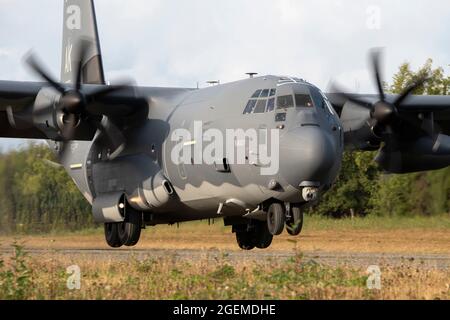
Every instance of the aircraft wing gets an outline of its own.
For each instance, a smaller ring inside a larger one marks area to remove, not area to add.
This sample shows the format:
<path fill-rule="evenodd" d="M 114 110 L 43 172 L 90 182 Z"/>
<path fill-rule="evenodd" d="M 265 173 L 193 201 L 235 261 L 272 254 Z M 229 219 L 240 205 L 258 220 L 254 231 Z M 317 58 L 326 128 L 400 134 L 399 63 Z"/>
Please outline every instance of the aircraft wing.
<path fill-rule="evenodd" d="M 58 132 L 63 131 L 57 118 L 60 112 L 65 108 L 64 103 L 60 103 L 62 95 L 53 88 L 50 88 L 48 83 L 42 82 L 30 82 L 0 81 L 0 137 L 11 138 L 48 139 L 61 140 Z M 109 122 L 108 127 L 109 132 L 118 130 L 138 116 L 142 116 L 148 109 L 148 102 L 137 94 L 138 88 L 130 86 L 82 85 L 83 96 L 89 98 L 80 114 L 81 120 L 78 126 L 74 131 L 70 140 L 91 140 L 96 132 L 102 125 L 102 117 L 107 117 Z M 64 90 L 68 91 L 72 89 L 71 85 L 57 84 Z"/>
<path fill-rule="evenodd" d="M 8 119 L 8 114 L 7 109 L 10 108 L 15 112 L 20 112 L 33 104 L 40 90 L 45 84 L 43 83 L 27 82 L 5 81 L 0 81 L 0 137 L 15 138 L 44 139 L 46 138 L 45 134 L 41 131 L 34 127 L 19 129 L 13 127 Z"/>
<path fill-rule="evenodd" d="M 356 150 L 369 151 L 379 150 L 376 160 L 385 171 L 393 173 L 401 173 L 422 171 L 442 168 L 450 165 L 450 96 L 425 96 L 410 95 L 406 93 L 401 95 L 385 95 L 382 101 L 379 95 L 366 95 L 339 93 L 327 94 L 327 97 L 340 116 L 343 128 L 346 146 Z"/>

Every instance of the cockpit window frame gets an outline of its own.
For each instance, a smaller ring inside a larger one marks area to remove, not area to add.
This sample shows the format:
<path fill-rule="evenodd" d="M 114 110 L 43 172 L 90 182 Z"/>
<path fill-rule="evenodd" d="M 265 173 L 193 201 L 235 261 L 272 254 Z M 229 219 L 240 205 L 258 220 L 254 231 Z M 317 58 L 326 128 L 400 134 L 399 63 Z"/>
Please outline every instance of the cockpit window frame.
<path fill-rule="evenodd" d="M 264 89 L 259 89 L 255 91 L 249 100 L 248 100 L 243 112 L 244 115 L 253 114 L 262 114 L 274 111 L 276 108 L 276 98 L 277 88 L 266 88 Z M 270 105 L 273 104 L 273 109 L 269 110 Z M 264 103 L 264 109 L 262 107 Z M 259 106 L 259 109 L 256 107 Z"/>
<path fill-rule="evenodd" d="M 252 97 L 250 98 L 255 99 L 259 98 L 263 90 L 261 89 L 257 90 L 256 90 L 252 96 Z"/>

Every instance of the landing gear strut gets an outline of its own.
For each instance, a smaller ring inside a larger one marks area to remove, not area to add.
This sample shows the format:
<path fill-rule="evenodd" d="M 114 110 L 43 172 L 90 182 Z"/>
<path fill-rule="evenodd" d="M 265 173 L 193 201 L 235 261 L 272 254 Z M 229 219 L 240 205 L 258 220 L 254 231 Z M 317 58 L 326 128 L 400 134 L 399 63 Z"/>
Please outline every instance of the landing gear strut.
<path fill-rule="evenodd" d="M 141 232 L 142 226 L 142 213 L 134 210 L 127 204 L 125 211 L 125 221 L 117 223 L 105 223 L 104 228 L 106 241 L 109 246 L 114 248 L 118 248 L 123 245 L 128 246 L 133 246 L 137 244 L 139 240 Z"/>

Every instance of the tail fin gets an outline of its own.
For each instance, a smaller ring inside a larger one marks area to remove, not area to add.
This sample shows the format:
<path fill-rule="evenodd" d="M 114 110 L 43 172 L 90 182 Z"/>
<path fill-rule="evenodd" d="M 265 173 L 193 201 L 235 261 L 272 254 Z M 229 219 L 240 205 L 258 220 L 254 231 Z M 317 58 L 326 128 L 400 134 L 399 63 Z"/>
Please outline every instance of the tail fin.
<path fill-rule="evenodd" d="M 87 54 L 83 66 L 82 75 L 83 83 L 90 84 L 104 84 L 105 82 L 101 52 L 96 20 L 94 4 L 94 0 L 64 0 L 63 42 L 62 49 L 61 82 L 68 83 L 73 82 L 74 74 L 76 71 L 78 46 L 84 41 L 88 46 Z"/>

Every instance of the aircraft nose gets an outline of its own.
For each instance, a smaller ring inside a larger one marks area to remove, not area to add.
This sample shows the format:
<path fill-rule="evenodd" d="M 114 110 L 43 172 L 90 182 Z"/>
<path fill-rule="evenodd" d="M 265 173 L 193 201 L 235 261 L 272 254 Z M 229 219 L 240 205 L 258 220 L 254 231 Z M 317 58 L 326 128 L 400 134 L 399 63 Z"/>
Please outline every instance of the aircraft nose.
<path fill-rule="evenodd" d="M 336 163 L 337 155 L 337 150 L 336 145 L 329 133 L 317 126 L 304 126 L 306 127 L 296 128 L 287 133 L 282 139 L 280 145 L 280 154 L 281 158 L 280 165 L 280 169 L 283 176 L 292 186 L 297 187 L 304 182 L 317 182 L 323 185 L 329 181 L 331 172 Z"/>

